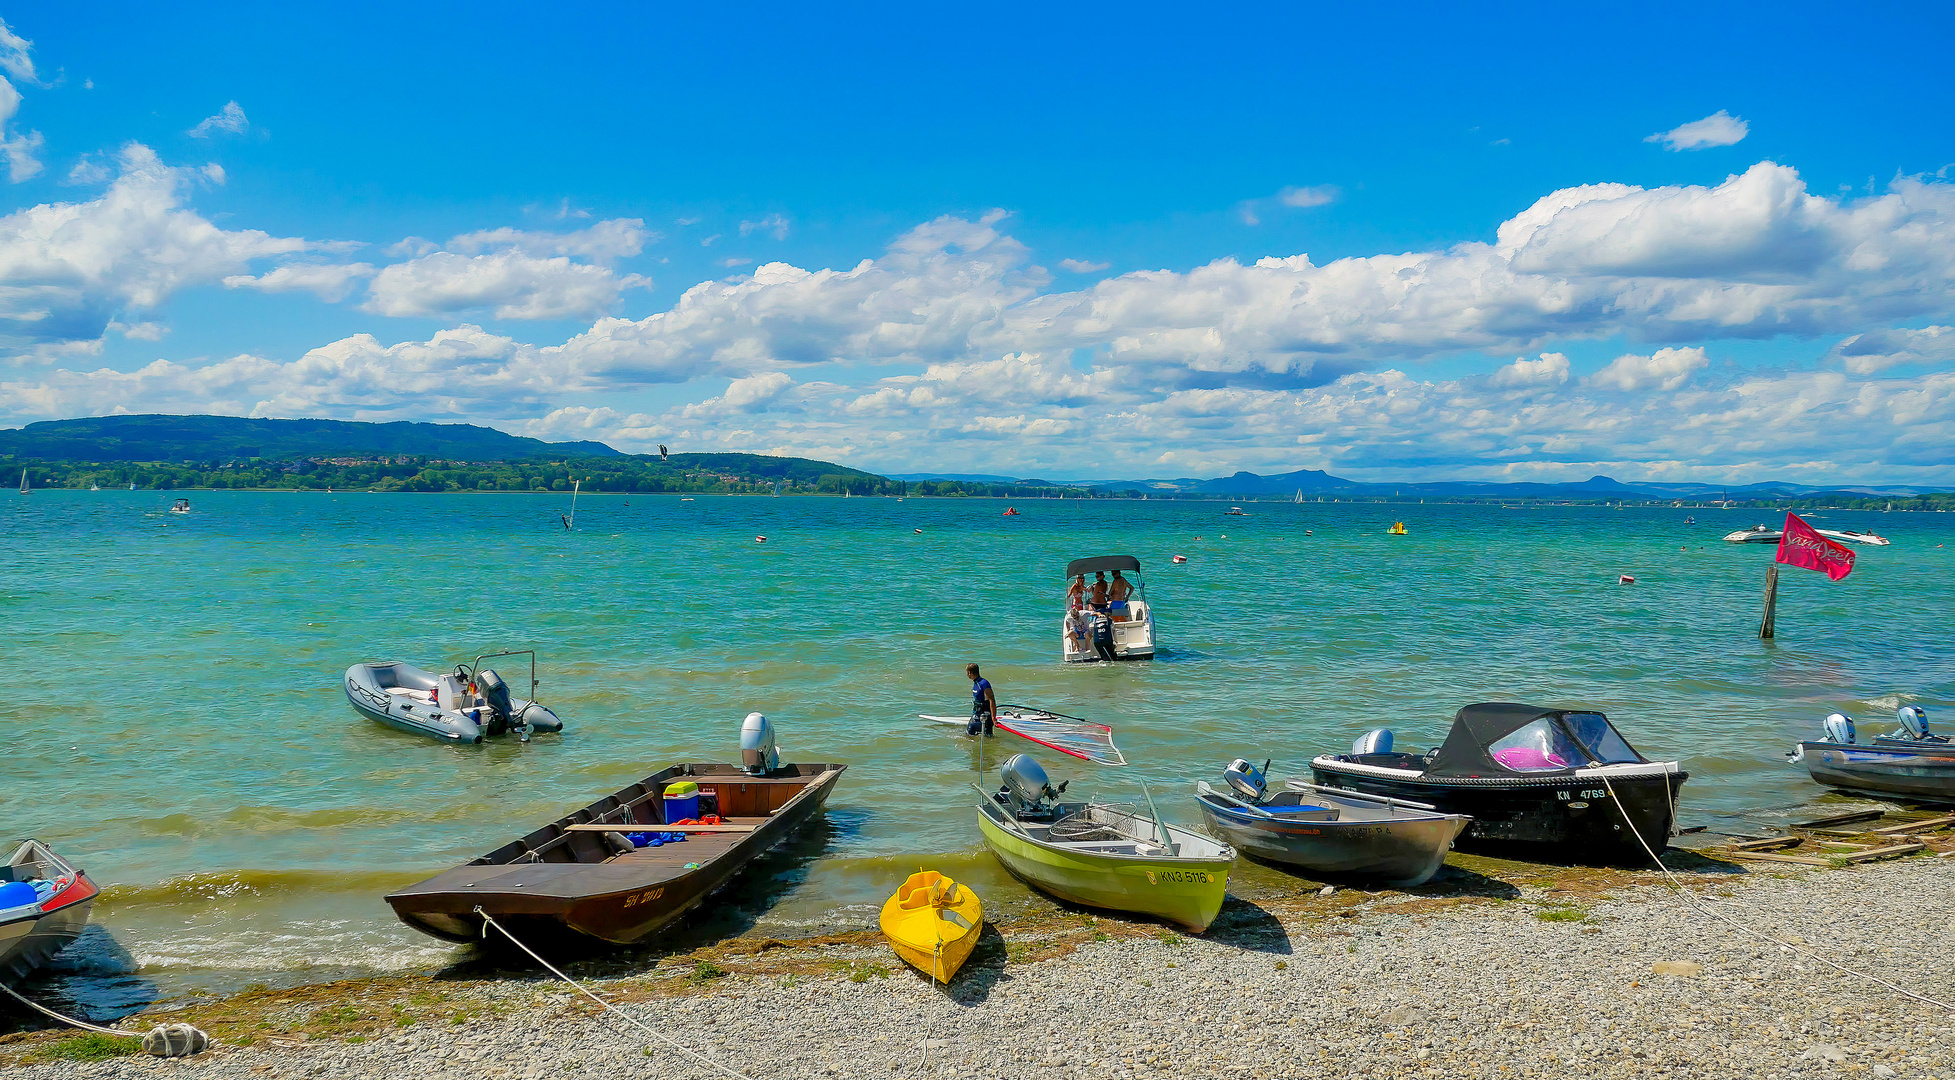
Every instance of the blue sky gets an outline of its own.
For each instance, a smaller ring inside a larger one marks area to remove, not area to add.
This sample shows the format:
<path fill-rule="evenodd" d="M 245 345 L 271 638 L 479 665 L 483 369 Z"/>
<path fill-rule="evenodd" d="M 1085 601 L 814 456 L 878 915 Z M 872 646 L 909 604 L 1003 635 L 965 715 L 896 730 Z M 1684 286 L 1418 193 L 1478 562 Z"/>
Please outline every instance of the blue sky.
<path fill-rule="evenodd" d="M 1359 9 L 1008 6 L 702 9 L 337 6 L 328 12 L 78 4 L 4 10 L 0 96 L 0 424 L 110 412 L 211 412 L 479 422 L 538 437 L 809 454 L 869 468 L 1109 477 L 1322 468 L 1353 477 L 1801 479 L 1955 483 L 1955 330 L 1955 114 L 1943 61 L 1952 20 L 1943 7 L 1642 7 L 1597 15 L 1556 7 Z"/>

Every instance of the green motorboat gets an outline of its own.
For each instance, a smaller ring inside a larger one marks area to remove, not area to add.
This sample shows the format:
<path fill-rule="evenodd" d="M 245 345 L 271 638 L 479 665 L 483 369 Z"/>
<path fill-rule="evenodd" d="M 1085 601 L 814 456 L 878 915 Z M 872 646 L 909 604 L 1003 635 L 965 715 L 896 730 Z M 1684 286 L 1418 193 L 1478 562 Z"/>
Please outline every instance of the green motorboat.
<path fill-rule="evenodd" d="M 1093 907 L 1158 916 L 1200 933 L 1214 920 L 1222 905 L 1235 852 L 1228 844 L 1164 823 L 1155 813 L 1144 816 L 1131 807 L 1105 803 L 1059 803 L 1065 784 L 1053 789 L 1042 766 L 1021 753 L 1008 759 L 1000 769 L 1005 784 L 996 795 L 979 790 L 978 825 L 988 847 L 1008 870 L 1037 889 L 1064 900 Z"/>

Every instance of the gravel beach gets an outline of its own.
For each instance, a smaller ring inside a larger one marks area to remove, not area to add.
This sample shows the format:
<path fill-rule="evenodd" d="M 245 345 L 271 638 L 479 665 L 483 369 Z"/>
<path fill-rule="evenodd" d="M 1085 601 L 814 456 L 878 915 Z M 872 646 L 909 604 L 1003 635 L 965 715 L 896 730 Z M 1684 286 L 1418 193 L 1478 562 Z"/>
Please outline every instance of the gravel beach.
<path fill-rule="evenodd" d="M 1076 910 L 996 928 L 947 995 L 904 968 L 871 932 L 792 943 L 746 940 L 625 973 L 578 968 L 587 985 L 649 1028 L 732 1071 L 715 1070 L 609 1014 L 547 975 L 364 981 L 151 1011 L 141 1024 L 185 1018 L 211 1029 L 220 1045 L 195 1059 L 52 1060 L 56 1033 L 15 1036 L 0 1051 L 16 1077 L 377 1077 L 456 1078 L 796 1076 L 1025 1078 L 1194 1076 L 1253 1077 L 1804 1076 L 1955 1077 L 1955 1016 L 1814 960 L 1812 952 L 1932 998 L 1955 999 L 1955 858 L 1918 857 L 1845 869 L 1736 867 L 1697 857 L 1682 881 L 1703 903 L 1793 946 L 1772 945 L 1688 906 L 1652 871 L 1562 871 L 1550 877 L 1496 876 L 1453 868 L 1417 892 L 1342 890 L 1251 903 L 1234 900 L 1203 937 Z"/>

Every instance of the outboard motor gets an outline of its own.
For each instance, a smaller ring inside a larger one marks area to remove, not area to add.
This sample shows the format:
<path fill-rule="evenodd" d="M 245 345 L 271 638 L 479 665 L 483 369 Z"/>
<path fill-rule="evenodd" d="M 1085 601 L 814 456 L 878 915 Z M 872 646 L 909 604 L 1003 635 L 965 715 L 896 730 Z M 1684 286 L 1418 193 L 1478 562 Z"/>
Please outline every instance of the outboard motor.
<path fill-rule="evenodd" d="M 1000 767 L 1004 793 L 1014 812 L 1018 814 L 1046 812 L 1052 809 L 1045 802 L 1049 799 L 1055 800 L 1063 793 L 1066 783 L 1054 788 L 1050 783 L 1048 774 L 1038 762 L 1024 753 L 1011 755 Z"/>
<path fill-rule="evenodd" d="M 1925 710 L 1917 706 L 1902 706 L 1897 711 L 1897 716 L 1903 730 L 1910 739 L 1918 741 L 1927 740 L 1930 736 L 1930 730 Z"/>
<path fill-rule="evenodd" d="M 742 770 L 750 775 L 764 776 L 780 768 L 780 757 L 773 730 L 767 718 L 760 712 L 748 713 L 742 725 L 741 736 Z"/>
<path fill-rule="evenodd" d="M 504 680 L 493 669 L 484 669 L 473 675 L 477 691 L 492 710 L 505 722 L 513 716 L 512 698 Z"/>
<path fill-rule="evenodd" d="M 1224 770 L 1224 778 L 1235 791 L 1252 803 L 1260 801 L 1266 792 L 1267 783 L 1264 771 L 1251 764 L 1248 760 L 1239 758 L 1232 761 Z"/>
<path fill-rule="evenodd" d="M 1840 713 L 1832 713 L 1825 719 L 1823 727 L 1827 739 L 1833 742 L 1851 745 L 1856 742 L 1856 729 L 1850 718 Z"/>
<path fill-rule="evenodd" d="M 1352 744 L 1351 753 L 1356 756 L 1391 753 L 1394 745 L 1394 735 L 1390 729 L 1381 728 L 1372 730 L 1357 738 Z"/>

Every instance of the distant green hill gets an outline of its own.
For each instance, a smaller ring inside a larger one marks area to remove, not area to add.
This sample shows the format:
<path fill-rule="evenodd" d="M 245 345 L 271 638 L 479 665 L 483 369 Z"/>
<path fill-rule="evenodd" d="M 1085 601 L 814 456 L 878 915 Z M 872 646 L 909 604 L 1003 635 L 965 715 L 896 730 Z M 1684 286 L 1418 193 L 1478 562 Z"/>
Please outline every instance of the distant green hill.
<path fill-rule="evenodd" d="M 738 453 L 628 455 L 600 442 L 549 443 L 472 425 L 264 419 L 215 416 L 138 415 L 41 422 L 0 432 L 0 466 L 24 469 L 32 487 L 136 486 L 147 489 L 369 489 L 385 491 L 564 491 L 581 482 L 584 491 L 738 493 L 784 492 L 870 495 L 903 492 L 906 486 L 867 472 L 819 460 Z"/>
<path fill-rule="evenodd" d="M 131 462 L 219 462 L 254 458 L 281 460 L 321 456 L 402 455 L 473 461 L 503 461 L 624 456 L 601 442 L 549 443 L 472 425 L 401 422 L 371 423 L 312 419 L 272 419 L 198 415 L 183 416 L 148 414 L 37 422 L 18 429 L 0 430 L 0 454 L 52 461 Z"/>

